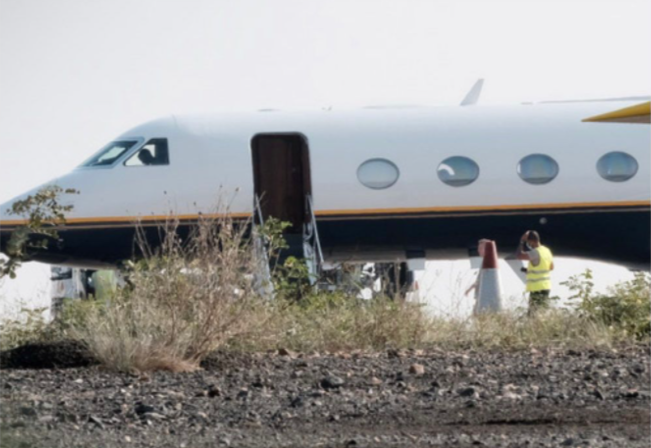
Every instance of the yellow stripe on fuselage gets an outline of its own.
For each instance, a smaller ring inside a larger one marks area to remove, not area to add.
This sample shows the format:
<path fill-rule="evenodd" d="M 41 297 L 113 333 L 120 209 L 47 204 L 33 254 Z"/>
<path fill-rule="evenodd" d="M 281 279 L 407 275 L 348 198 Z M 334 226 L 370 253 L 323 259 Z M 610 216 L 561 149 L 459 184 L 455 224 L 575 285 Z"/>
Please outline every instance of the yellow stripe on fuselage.
<path fill-rule="evenodd" d="M 627 201 L 625 202 L 608 202 L 586 203 L 571 203 L 537 204 L 502 205 L 480 206 L 433 207 L 415 208 L 368 209 L 356 210 L 326 210 L 314 212 L 317 216 L 350 215 L 397 214 L 416 214 L 432 212 L 471 212 L 482 211 L 486 212 L 495 211 L 513 211 L 539 209 L 578 209 L 608 207 L 614 207 L 651 206 L 651 201 Z"/>

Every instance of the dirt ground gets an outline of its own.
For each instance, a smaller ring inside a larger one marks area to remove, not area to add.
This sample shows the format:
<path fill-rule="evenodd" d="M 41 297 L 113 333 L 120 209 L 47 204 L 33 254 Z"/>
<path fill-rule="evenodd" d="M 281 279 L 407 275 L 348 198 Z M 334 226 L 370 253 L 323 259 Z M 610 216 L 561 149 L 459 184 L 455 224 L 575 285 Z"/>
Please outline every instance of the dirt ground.
<path fill-rule="evenodd" d="M 40 348 L 39 356 L 64 356 L 54 362 L 36 362 L 25 349 L 20 356 L 3 354 L 1 447 L 239 447 L 398 447 L 407 446 L 458 447 L 481 446 L 520 447 L 524 446 L 647 447 L 651 445 L 649 346 L 592 351 L 555 350 L 504 352 L 389 351 L 380 353 L 321 354 L 278 353 L 253 355 L 214 354 L 203 365 L 203 370 L 191 373 L 119 374 L 107 372 L 96 366 L 61 368 L 66 366 L 90 364 L 74 347 Z M 46 369 L 16 369 L 28 362 Z"/>

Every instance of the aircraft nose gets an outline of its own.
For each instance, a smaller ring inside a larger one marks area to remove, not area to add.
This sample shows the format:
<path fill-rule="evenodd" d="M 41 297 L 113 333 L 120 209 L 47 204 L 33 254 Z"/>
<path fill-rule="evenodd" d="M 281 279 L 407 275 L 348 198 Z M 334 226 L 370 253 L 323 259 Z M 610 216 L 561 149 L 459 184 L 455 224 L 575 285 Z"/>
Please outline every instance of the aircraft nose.
<path fill-rule="evenodd" d="M 0 204 L 0 253 L 5 252 L 7 242 L 10 236 L 11 230 L 6 223 L 11 219 L 11 215 L 7 213 L 8 208 L 11 206 L 11 202 L 7 202 Z"/>
<path fill-rule="evenodd" d="M 0 204 L 0 228 L 6 230 L 7 227 L 14 227 L 20 222 L 24 221 L 27 218 L 21 214 L 16 214 L 12 212 L 12 208 L 15 203 L 26 198 L 28 194 L 22 194 L 22 195 L 15 197 Z"/>
<path fill-rule="evenodd" d="M 8 202 L 1 203 L 0 206 L 0 229 L 4 226 L 6 222 L 16 218 L 13 218 L 9 211 L 13 202 L 14 201 L 6 201 Z"/>
<path fill-rule="evenodd" d="M 54 180 L 31 189 L 1 204 L 0 205 L 0 227 L 11 227 L 26 220 L 29 214 L 29 212 L 18 214 L 12 213 L 12 208 L 15 203 L 22 201 L 31 196 L 34 196 L 45 189 L 57 185 L 58 187 L 58 179 Z M 46 210 L 50 201 L 46 198 L 34 201 L 32 205 L 34 208 Z M 56 202 L 59 202 L 58 197 Z"/>

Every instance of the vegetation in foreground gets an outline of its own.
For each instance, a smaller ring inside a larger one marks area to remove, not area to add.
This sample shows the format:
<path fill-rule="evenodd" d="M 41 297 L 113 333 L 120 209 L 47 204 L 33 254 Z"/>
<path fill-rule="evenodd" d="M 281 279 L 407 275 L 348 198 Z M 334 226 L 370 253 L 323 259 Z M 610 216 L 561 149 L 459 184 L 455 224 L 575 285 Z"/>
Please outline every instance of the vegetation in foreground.
<path fill-rule="evenodd" d="M 49 185 L 22 200 L 13 203 L 11 209 L 7 210 L 8 214 L 24 219 L 24 224 L 17 227 L 12 233 L 6 244 L 6 251 L 8 256 L 6 260 L 0 259 L 0 280 L 4 277 L 15 278 L 17 270 L 23 262 L 29 260 L 29 252 L 35 250 L 47 250 L 48 246 L 58 244 L 58 233 L 55 226 L 65 225 L 65 214 L 71 211 L 73 207 L 69 205 L 61 205 L 60 200 L 62 195 L 79 194 L 76 189 L 64 189 L 56 185 Z"/>
<path fill-rule="evenodd" d="M 397 348 L 451 348 L 515 349 L 551 346 L 574 347 L 595 347 L 649 340 L 650 331 L 650 278 L 648 274 L 637 274 L 634 280 L 617 284 L 606 295 L 594 293 L 590 271 L 572 278 L 566 283 L 574 293 L 574 309 L 550 309 L 531 317 L 517 311 L 486 315 L 464 320 L 447 320 L 429 317 L 422 305 L 382 296 L 371 300 L 359 300 L 354 293 L 314 291 L 307 270 L 293 259 L 271 273 L 271 286 L 262 274 L 264 262 L 255 238 L 263 238 L 272 259 L 282 247 L 282 224 L 271 221 L 261 234 L 248 234 L 247 226 L 235 225 L 226 210 L 215 218 L 203 218 L 185 241 L 177 233 L 178 223 L 171 219 L 160 230 L 160 245 L 151 246 L 143 232 L 137 240 L 144 257 L 129 266 L 128 285 L 103 302 L 79 301 L 66 303 L 60 318 L 51 323 L 45 322 L 40 311 L 29 311 L 20 319 L 3 322 L 0 329 L 0 344 L 4 350 L 30 342 L 72 339 L 81 342 L 98 361 L 108 368 L 121 371 L 154 370 L 188 371 L 195 369 L 208 354 L 218 349 L 257 351 L 278 349 L 327 352 Z M 42 215 L 32 203 L 30 215 L 43 222 Z M 56 200 L 48 208 L 57 210 Z M 273 285 L 273 299 L 268 293 Z"/>
<path fill-rule="evenodd" d="M 649 276 L 640 274 L 633 281 L 617 284 L 606 296 L 588 291 L 588 272 L 572 279 L 576 291 L 581 291 L 574 309 L 550 309 L 532 317 L 516 311 L 455 320 L 429 317 L 420 304 L 379 297 L 372 300 L 363 300 L 341 293 L 311 292 L 300 299 L 280 289 L 273 301 L 257 293 L 254 277 L 244 267 L 252 268 L 256 260 L 245 247 L 247 243 L 237 235 L 235 244 L 222 254 L 202 251 L 203 261 L 181 256 L 183 252 L 153 255 L 135 266 L 130 279 L 132 285 L 121 290 L 108 303 L 76 301 L 67 304 L 60 319 L 48 325 L 34 313 L 27 321 L 4 324 L 1 333 L 3 349 L 37 340 L 73 339 L 82 342 L 94 357 L 107 368 L 122 371 L 168 370 L 175 371 L 192 371 L 211 352 L 218 349 L 241 351 L 289 350 L 299 352 L 329 352 L 415 348 L 514 350 L 536 347 L 595 348 L 649 341 Z M 219 237 L 233 238 L 232 232 Z"/>

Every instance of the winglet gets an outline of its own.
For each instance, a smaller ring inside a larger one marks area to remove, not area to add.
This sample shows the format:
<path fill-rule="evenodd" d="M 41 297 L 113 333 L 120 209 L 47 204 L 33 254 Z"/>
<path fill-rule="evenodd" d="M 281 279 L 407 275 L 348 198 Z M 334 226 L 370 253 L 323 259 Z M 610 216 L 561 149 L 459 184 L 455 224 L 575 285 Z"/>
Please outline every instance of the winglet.
<path fill-rule="evenodd" d="M 476 82 L 464 98 L 460 104 L 462 106 L 471 106 L 477 104 L 482 90 L 483 84 L 484 79 L 478 79 Z"/>

